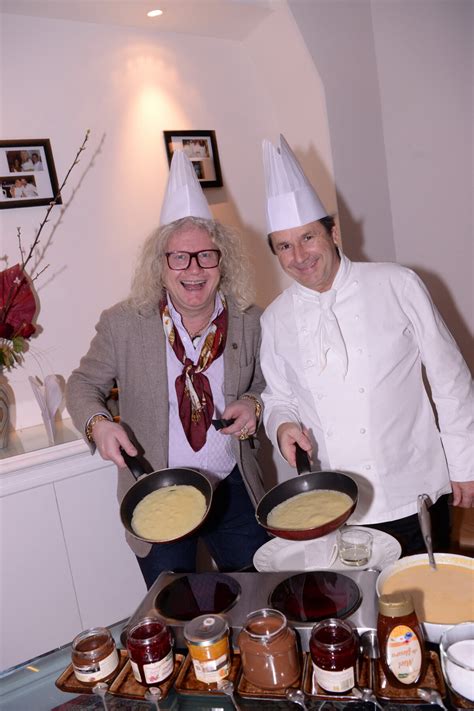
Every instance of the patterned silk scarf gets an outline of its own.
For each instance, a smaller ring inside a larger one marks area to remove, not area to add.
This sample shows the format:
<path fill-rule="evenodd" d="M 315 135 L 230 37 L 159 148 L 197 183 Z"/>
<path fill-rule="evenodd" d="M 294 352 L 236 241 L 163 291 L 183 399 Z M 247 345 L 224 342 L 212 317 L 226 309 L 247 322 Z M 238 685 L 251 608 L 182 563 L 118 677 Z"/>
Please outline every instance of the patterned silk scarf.
<path fill-rule="evenodd" d="M 204 446 L 214 410 L 213 396 L 208 378 L 203 374 L 210 366 L 224 351 L 227 333 L 228 317 L 226 305 L 222 296 L 223 309 L 214 320 L 205 339 L 196 366 L 187 356 L 178 331 L 175 327 L 165 299 L 161 301 L 159 306 L 164 330 L 167 338 L 179 362 L 183 364 L 183 370 L 176 380 L 175 384 L 180 418 L 186 437 L 193 450 L 197 452 Z"/>

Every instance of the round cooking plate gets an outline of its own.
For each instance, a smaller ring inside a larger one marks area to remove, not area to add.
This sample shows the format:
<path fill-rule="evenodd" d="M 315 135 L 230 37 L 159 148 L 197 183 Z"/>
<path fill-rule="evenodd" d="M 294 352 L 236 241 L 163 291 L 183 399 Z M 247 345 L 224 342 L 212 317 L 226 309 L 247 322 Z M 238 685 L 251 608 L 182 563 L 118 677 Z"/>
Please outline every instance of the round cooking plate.
<path fill-rule="evenodd" d="M 225 612 L 233 606 L 239 597 L 241 590 L 239 583 L 228 575 L 217 573 L 191 573 L 183 576 L 173 581 L 159 592 L 155 601 L 156 610 L 162 617 L 182 621 L 191 620 L 195 617 L 204 614 Z"/>
<path fill-rule="evenodd" d="M 357 584 L 350 578 L 338 572 L 322 571 L 313 571 L 292 576 L 279 583 L 270 596 L 269 604 L 283 613 L 292 622 L 315 622 L 328 618 L 344 618 L 348 616 L 359 606 L 361 599 L 361 593 Z"/>

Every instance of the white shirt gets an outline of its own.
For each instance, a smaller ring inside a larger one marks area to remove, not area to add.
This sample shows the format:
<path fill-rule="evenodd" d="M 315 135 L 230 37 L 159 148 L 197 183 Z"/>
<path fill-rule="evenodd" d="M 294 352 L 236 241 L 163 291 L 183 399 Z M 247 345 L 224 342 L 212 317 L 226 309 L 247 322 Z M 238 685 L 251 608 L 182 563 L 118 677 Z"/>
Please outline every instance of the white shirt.
<path fill-rule="evenodd" d="M 344 471 L 353 477 L 359 488 L 359 503 L 350 523 L 374 523 L 402 518 L 417 512 L 417 494 L 426 492 L 434 500 L 451 489 L 449 479 L 465 482 L 474 478 L 474 404 L 473 383 L 467 366 L 421 280 L 410 270 L 395 264 L 352 263 L 344 255 L 334 283 L 335 301 L 332 308 L 342 340 L 327 344 L 321 356 L 321 305 L 326 296 L 294 283 L 269 306 L 262 316 L 262 340 L 261 363 L 267 386 L 263 394 L 265 429 L 276 447 L 276 431 L 282 422 L 293 421 L 309 428 L 313 441 L 313 469 Z M 422 379 L 422 363 L 426 370 L 438 416 L 441 436 Z"/>
<path fill-rule="evenodd" d="M 221 480 L 228 476 L 237 463 L 232 453 L 231 437 L 220 433 L 211 425 L 207 432 L 206 444 L 196 453 L 187 440 L 180 418 L 175 383 L 183 368 L 167 339 L 166 340 L 166 349 L 169 403 L 169 453 L 168 457 L 169 467 L 187 467 L 199 470 L 206 475 L 214 486 Z M 213 396 L 214 406 L 213 418 L 221 418 L 225 408 L 224 385 L 224 358 L 221 354 L 204 373 L 209 381 Z M 168 297 L 168 306 L 173 322 L 179 333 L 187 356 L 195 365 L 198 361 L 202 346 L 209 329 L 204 332 L 194 346 L 189 335 L 183 325 L 181 317 Z M 210 324 L 223 309 L 221 298 L 217 293 L 214 312 L 210 320 Z"/>

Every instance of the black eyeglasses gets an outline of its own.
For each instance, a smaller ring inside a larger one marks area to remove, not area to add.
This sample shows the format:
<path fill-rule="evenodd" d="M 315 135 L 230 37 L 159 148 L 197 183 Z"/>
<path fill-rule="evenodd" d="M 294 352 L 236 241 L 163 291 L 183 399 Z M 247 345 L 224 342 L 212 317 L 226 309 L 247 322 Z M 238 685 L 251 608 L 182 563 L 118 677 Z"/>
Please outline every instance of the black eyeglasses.
<path fill-rule="evenodd" d="M 184 270 L 189 267 L 193 258 L 195 258 L 199 267 L 204 269 L 208 269 L 217 267 L 220 261 L 221 253 L 219 249 L 212 249 L 210 250 L 203 250 L 196 252 L 178 251 L 165 253 L 168 265 L 169 268 L 173 270 Z"/>

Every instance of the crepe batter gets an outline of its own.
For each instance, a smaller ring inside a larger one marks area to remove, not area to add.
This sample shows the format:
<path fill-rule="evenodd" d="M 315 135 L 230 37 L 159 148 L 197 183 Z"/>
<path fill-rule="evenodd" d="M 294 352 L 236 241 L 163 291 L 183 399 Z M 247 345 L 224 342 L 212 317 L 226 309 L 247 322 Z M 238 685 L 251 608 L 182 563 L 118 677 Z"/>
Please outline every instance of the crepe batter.
<path fill-rule="evenodd" d="M 173 540 L 193 530 L 202 520 L 206 512 L 206 500 L 204 496 L 196 487 L 189 485 L 175 485 L 160 488 L 144 497 L 137 505 L 134 510 L 131 523 L 133 529 L 138 536 L 150 540 L 163 542 Z"/>
<path fill-rule="evenodd" d="M 474 588 L 474 570 L 451 564 L 443 564 L 437 563 L 437 569 L 433 570 L 428 564 L 412 566 L 395 573 L 384 582 L 381 592 L 384 594 L 396 591 L 407 591 L 412 595 L 418 617 L 422 621 L 443 624 L 454 624 L 473 619 L 474 613 L 474 605 L 472 597 L 472 592 Z"/>
<path fill-rule="evenodd" d="M 275 528 L 290 530 L 305 530 L 324 525 L 345 513 L 352 506 L 353 501 L 346 493 L 330 490 L 317 490 L 298 494 L 279 504 L 270 511 L 267 518 L 268 525 Z"/>

